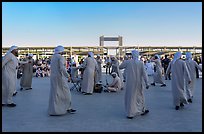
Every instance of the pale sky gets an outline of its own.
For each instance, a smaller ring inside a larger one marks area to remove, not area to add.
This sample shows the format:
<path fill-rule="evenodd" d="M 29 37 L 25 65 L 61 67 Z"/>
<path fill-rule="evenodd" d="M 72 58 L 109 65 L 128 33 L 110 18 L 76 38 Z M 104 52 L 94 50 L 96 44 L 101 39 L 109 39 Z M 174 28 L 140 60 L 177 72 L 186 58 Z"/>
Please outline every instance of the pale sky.
<path fill-rule="evenodd" d="M 60 44 L 66 46 L 99 46 L 99 37 L 103 35 L 116 37 L 119 35 L 123 37 L 123 46 L 130 46 L 136 45 L 145 46 L 202 46 L 202 2 L 2 2 L 2 47 L 9 47 L 14 44 L 18 46 L 56 46 Z M 118 45 L 118 42 L 105 42 L 105 46 Z"/>

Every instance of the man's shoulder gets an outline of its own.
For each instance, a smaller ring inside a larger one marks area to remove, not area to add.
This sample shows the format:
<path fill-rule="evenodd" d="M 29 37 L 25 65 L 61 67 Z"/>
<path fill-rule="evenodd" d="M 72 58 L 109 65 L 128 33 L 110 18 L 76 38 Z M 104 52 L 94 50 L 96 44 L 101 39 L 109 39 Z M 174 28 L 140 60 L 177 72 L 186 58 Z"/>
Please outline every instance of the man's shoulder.
<path fill-rule="evenodd" d="M 118 75 L 115 79 L 119 81 L 120 81 L 120 77 Z"/>
<path fill-rule="evenodd" d="M 4 58 L 6 57 L 9 58 L 7 57 L 11 57 L 15 56 L 11 53 L 9 53 L 5 55 Z"/>
<path fill-rule="evenodd" d="M 184 60 L 180 59 L 177 61 L 183 64 L 187 64 L 186 63 Z"/>

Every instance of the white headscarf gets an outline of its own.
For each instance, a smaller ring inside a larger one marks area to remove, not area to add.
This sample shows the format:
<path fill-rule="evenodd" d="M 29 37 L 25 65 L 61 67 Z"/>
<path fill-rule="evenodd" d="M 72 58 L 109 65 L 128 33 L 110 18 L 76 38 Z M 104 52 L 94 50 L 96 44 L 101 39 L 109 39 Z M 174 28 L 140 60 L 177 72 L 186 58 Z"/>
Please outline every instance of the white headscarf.
<path fill-rule="evenodd" d="M 186 60 L 192 60 L 192 56 L 191 52 L 187 52 L 186 55 Z"/>
<path fill-rule="evenodd" d="M 160 60 L 160 56 L 158 54 L 154 55 L 159 59 L 157 60 Z"/>
<path fill-rule="evenodd" d="M 94 56 L 93 52 L 88 52 L 88 56 L 89 54 L 91 58 L 94 58 Z"/>
<path fill-rule="evenodd" d="M 5 55 L 9 54 L 10 53 L 12 52 L 10 51 L 14 51 L 12 50 L 19 48 L 17 46 L 13 45 L 13 47 L 12 45 L 8 51 L 7 51 Z"/>
<path fill-rule="evenodd" d="M 116 72 L 112 72 L 111 75 L 114 75 L 115 73 L 116 77 L 118 76 Z"/>
<path fill-rule="evenodd" d="M 134 50 L 131 51 L 132 57 L 135 61 L 139 61 L 139 52 L 140 51 Z"/>
<path fill-rule="evenodd" d="M 33 57 L 33 54 L 28 54 L 28 57 Z"/>
<path fill-rule="evenodd" d="M 173 62 L 174 65 L 175 61 L 181 58 L 182 54 L 179 50 L 178 53 L 177 51 L 174 55 L 174 58 L 172 62 Z"/>
<path fill-rule="evenodd" d="M 58 46 L 54 49 L 54 54 L 57 54 L 64 51 L 64 47 L 60 45 Z"/>

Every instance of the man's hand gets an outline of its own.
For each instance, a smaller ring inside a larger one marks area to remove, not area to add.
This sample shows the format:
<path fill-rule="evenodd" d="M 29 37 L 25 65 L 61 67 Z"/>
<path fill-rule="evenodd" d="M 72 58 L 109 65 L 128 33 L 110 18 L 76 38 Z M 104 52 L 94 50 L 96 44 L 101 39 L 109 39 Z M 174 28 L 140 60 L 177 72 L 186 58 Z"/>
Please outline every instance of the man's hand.
<path fill-rule="evenodd" d="M 68 77 L 68 82 L 72 81 L 71 80 L 71 77 Z"/>

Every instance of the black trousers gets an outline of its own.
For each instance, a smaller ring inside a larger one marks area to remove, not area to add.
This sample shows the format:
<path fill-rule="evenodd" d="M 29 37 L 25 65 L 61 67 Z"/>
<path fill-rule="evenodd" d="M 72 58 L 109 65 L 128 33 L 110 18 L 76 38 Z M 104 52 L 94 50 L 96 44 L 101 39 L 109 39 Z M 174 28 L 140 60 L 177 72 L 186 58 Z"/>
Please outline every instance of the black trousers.
<path fill-rule="evenodd" d="M 167 79 L 167 75 L 166 74 L 167 68 L 164 68 L 165 78 L 166 81 Z M 168 74 L 168 79 L 171 80 L 171 73 Z"/>
<path fill-rule="evenodd" d="M 106 68 L 106 75 L 107 73 L 111 74 L 110 69 L 110 67 L 108 65 Z"/>
<path fill-rule="evenodd" d="M 199 72 L 197 66 L 196 69 L 196 78 L 199 78 Z"/>

